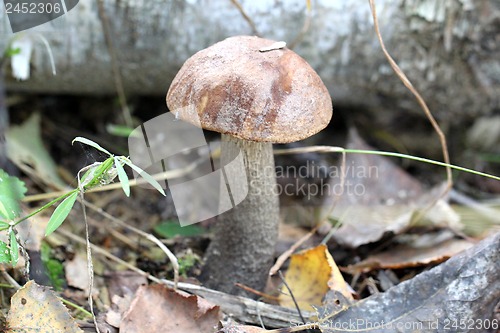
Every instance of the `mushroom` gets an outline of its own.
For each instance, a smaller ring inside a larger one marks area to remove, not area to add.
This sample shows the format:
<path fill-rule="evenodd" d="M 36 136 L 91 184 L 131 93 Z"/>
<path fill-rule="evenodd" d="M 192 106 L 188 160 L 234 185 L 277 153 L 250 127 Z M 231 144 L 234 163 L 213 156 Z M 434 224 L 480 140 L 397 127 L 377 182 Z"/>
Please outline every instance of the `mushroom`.
<path fill-rule="evenodd" d="M 221 160 L 222 166 L 241 151 L 246 169 L 246 179 L 248 186 L 248 196 L 234 208 L 218 216 L 214 236 L 206 253 L 202 277 L 206 286 L 233 294 L 244 294 L 243 290 L 235 286 L 237 282 L 261 291 L 267 280 L 267 274 L 273 261 L 279 221 L 279 201 L 276 183 L 272 143 L 287 143 L 301 140 L 315 134 L 327 126 L 332 116 L 332 102 L 327 89 L 320 78 L 305 60 L 279 42 L 252 36 L 235 36 L 224 40 L 196 53 L 186 61 L 174 79 L 167 94 L 167 104 L 171 112 L 175 112 L 177 118 L 200 125 L 205 129 L 222 133 L 222 145 Z"/>

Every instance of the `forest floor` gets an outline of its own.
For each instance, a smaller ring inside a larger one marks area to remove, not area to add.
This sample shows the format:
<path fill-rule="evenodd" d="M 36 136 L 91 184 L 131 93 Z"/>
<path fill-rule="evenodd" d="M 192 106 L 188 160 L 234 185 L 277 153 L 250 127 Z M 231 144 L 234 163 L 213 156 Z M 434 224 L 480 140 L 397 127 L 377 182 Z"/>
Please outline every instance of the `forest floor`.
<path fill-rule="evenodd" d="M 457 305 L 457 309 L 472 309 L 471 320 L 474 327 L 489 324 L 485 332 L 493 332 L 500 319 L 500 271 L 498 254 L 500 225 L 500 181 L 464 173 L 454 172 L 454 188 L 443 198 L 445 169 L 409 160 L 370 155 L 347 154 L 345 164 L 348 168 L 342 178 L 340 154 L 311 153 L 276 156 L 277 170 L 288 170 L 276 176 L 282 189 L 290 183 L 297 195 L 280 195 L 281 225 L 275 256 L 284 260 L 279 268 L 285 276 L 282 280 L 277 273 L 271 278 L 266 289 L 250 296 L 276 307 L 263 309 L 260 316 L 250 309 L 255 303 L 225 298 L 209 291 L 197 292 L 214 304 L 204 304 L 157 282 L 174 280 L 174 270 L 171 262 L 158 245 L 132 230 L 138 229 L 157 238 L 173 252 L 179 262 L 180 288 L 194 295 L 215 218 L 183 228 L 179 226 L 172 196 L 168 192 L 166 197 L 151 189 L 132 187 L 130 198 L 120 188 L 85 194 L 85 200 L 96 206 L 86 209 L 92 253 L 94 277 L 93 288 L 94 309 L 101 332 L 129 332 L 142 331 L 136 327 L 164 327 L 166 321 L 175 321 L 180 333 L 208 332 L 208 327 L 219 326 L 220 332 L 234 332 L 227 328 L 238 322 L 260 326 L 261 318 L 268 328 L 291 327 L 314 320 L 308 331 L 334 332 L 334 327 L 326 324 L 338 313 L 346 314 L 343 319 L 364 318 L 364 327 L 388 319 L 395 323 L 427 322 L 430 326 L 435 319 L 440 325 L 457 325 L 457 318 L 431 315 L 435 309 L 449 304 L 446 292 L 453 283 L 476 291 L 478 306 Z M 116 155 L 128 156 L 127 137 L 110 132 L 110 124 L 122 124 L 121 110 L 115 99 L 108 97 L 58 96 L 11 94 L 8 99 L 12 128 L 19 128 L 19 134 L 7 137 L 18 144 L 5 171 L 25 182 L 27 191 L 22 208 L 25 216 L 52 199 L 47 193 L 61 191 L 61 183 L 75 189 L 78 170 L 108 157 L 88 146 L 71 142 L 76 137 L 89 138 Z M 56 295 L 64 299 L 71 315 L 85 331 L 95 331 L 88 302 L 89 282 L 85 229 L 82 207 L 76 204 L 67 220 L 54 234 L 44 238 L 44 231 L 54 208 L 48 209 L 20 224 L 18 233 L 30 259 L 29 279 L 39 285 L 50 286 Z M 350 114 L 342 109 L 333 124 L 318 135 L 293 147 L 322 145 L 413 153 L 411 147 L 400 147 L 385 135 L 374 135 L 363 112 Z M 22 311 L 14 302 L 16 290 L 28 282 L 22 257 L 16 268 L 2 265 L 0 311 L 7 317 L 6 332 L 16 332 L 20 325 L 41 325 L 16 319 L 16 311 Z M 131 99 L 132 112 L 137 125 L 167 111 L 161 96 Z M 500 175 L 500 156 L 461 154 L 458 163 L 495 175 Z M 47 298 L 46 307 L 51 308 L 42 325 L 53 325 L 58 301 Z M 46 289 L 25 285 L 24 300 L 39 296 Z M 362 302 L 369 298 L 377 302 L 379 309 L 367 317 Z M 470 267 L 469 274 L 485 277 L 482 285 L 477 281 L 463 281 L 464 267 Z M 343 195 L 333 195 L 322 190 L 339 187 L 342 180 L 345 186 Z M 241 327 L 238 332 L 266 332 L 255 328 Z M 420 141 L 419 134 L 408 125 L 407 131 Z M 471 294 L 457 292 L 464 304 Z M 351 313 L 346 309 L 357 303 L 359 313 Z M 291 167 L 306 173 L 300 176 L 289 173 Z M 44 308 L 34 308 L 36 318 L 41 318 Z M 207 140 L 219 140 L 215 134 L 206 132 Z M 288 308 L 290 312 L 278 313 L 279 305 Z M 27 125 L 35 113 L 41 116 Z M 43 146 L 49 155 L 39 154 Z M 289 295 L 290 291 L 297 298 L 294 303 Z M 434 149 L 429 155 L 437 160 L 436 153 Z M 484 264 L 473 261 L 486 257 Z M 291 248 L 293 255 L 283 256 Z M 153 318 L 165 318 L 152 324 Z"/>

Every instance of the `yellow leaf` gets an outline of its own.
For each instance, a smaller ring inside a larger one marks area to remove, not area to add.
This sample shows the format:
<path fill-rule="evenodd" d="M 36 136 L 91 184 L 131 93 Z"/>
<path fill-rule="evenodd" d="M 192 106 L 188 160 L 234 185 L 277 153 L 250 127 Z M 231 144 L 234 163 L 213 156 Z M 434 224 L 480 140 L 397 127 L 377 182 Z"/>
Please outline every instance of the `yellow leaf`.
<path fill-rule="evenodd" d="M 67 309 L 50 289 L 46 287 L 38 285 L 33 281 L 28 281 L 26 285 L 16 292 L 11 299 L 11 307 L 8 314 L 7 319 L 8 328 L 6 332 L 29 332 L 46 333 L 53 332 L 76 333 L 83 333 L 70 315 Z"/>
<path fill-rule="evenodd" d="M 320 245 L 314 248 L 305 250 L 299 253 L 292 255 L 290 265 L 286 273 L 285 279 L 293 294 L 301 310 L 315 311 L 311 305 L 318 306 L 322 305 L 322 300 L 328 290 L 335 290 L 339 292 L 349 300 L 353 299 L 350 288 L 343 278 L 333 258 L 325 245 Z M 293 301 L 286 287 L 283 285 L 279 300 L 280 305 L 290 308 L 295 308 Z"/>

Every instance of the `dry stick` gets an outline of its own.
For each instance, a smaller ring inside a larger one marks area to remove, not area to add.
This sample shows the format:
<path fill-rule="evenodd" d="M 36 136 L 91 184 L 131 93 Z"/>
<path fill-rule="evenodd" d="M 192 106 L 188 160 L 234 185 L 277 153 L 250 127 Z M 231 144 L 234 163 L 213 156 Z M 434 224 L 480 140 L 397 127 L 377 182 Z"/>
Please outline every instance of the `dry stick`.
<path fill-rule="evenodd" d="M 255 24 L 251 18 L 250 18 L 241 5 L 238 1 L 239 0 L 230 0 L 232 4 L 236 7 L 246 22 L 248 23 L 252 30 L 253 34 L 257 35 L 255 36 L 260 36 Z"/>
<path fill-rule="evenodd" d="M 21 287 L 14 278 L 7 273 L 7 271 L 3 270 L 0 271 L 0 272 L 7 282 L 17 290 L 19 290 Z"/>
<path fill-rule="evenodd" d="M 284 263 L 297 249 L 299 247 L 312 236 L 316 232 L 320 225 L 318 224 L 309 232 L 292 245 L 291 247 L 280 255 L 273 266 L 271 268 L 269 272 L 269 276 L 272 276 L 278 272 Z"/>
<path fill-rule="evenodd" d="M 291 289 L 287 283 L 281 271 L 279 269 L 278 273 L 281 280 L 284 285 L 288 291 L 298 313 L 303 323 L 305 324 L 306 322 L 303 316 L 299 306 Z"/>
<path fill-rule="evenodd" d="M 280 299 L 276 296 L 272 296 L 260 291 L 247 286 L 240 283 L 235 283 L 235 287 L 236 286 L 250 293 L 252 293 L 264 299 L 273 300 L 277 301 Z"/>
<path fill-rule="evenodd" d="M 439 125 L 430 111 L 426 103 L 420 94 L 414 87 L 410 81 L 391 56 L 387 50 L 384 43 L 380 32 L 379 27 L 374 0 L 369 0 L 371 10 L 374 23 L 374 28 L 383 52 L 391 67 L 402 82 L 407 88 L 416 98 L 419 104 L 439 137 L 440 142 L 442 149 L 444 161 L 446 163 L 447 183 L 446 189 L 436 201 L 445 196 L 449 191 L 453 185 L 451 167 L 449 166 L 450 162 L 449 154 L 447 146 L 446 138 Z"/>
<path fill-rule="evenodd" d="M 128 127 L 132 127 L 133 123 L 130 110 L 128 106 L 126 97 L 121 76 L 118 64 L 117 58 L 113 41 L 110 35 L 109 22 L 106 14 L 104 9 L 103 0 L 97 0 L 98 8 L 98 13 L 100 18 L 105 40 L 106 45 L 111 59 L 113 75 L 114 75 L 115 84 L 125 123 Z"/>
<path fill-rule="evenodd" d="M 83 185 L 80 184 L 80 171 L 78 174 L 78 186 L 80 189 L 79 198 L 80 196 L 80 202 L 82 207 L 82 211 L 85 227 L 86 243 L 87 265 L 89 280 L 88 288 L 89 288 L 88 298 L 88 302 L 94 323 L 97 333 L 100 333 L 100 330 L 97 324 L 97 319 L 94 312 L 93 299 L 92 295 L 93 291 L 94 273 L 92 259 L 92 253 L 90 245 L 90 238 L 88 222 L 86 212 L 86 208 L 84 204 L 85 200 L 84 201 L 84 196 Z"/>

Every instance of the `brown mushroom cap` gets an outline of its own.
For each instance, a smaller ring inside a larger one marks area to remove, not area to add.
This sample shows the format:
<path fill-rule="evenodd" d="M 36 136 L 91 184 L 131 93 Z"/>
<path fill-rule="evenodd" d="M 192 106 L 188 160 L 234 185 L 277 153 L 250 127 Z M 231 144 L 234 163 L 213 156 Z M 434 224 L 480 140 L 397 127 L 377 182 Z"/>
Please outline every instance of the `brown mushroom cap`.
<path fill-rule="evenodd" d="M 278 49 L 262 52 L 258 50 L 271 46 L 275 41 L 249 36 L 239 36 L 226 39 L 195 54 L 186 61 L 174 79 L 167 94 L 167 103 L 170 110 L 181 119 L 197 125 L 196 112 L 203 128 L 247 140 L 280 143 L 294 142 L 309 137 L 326 127 L 332 116 L 332 102 L 327 89 L 320 78 L 305 60 L 287 48 Z"/>

